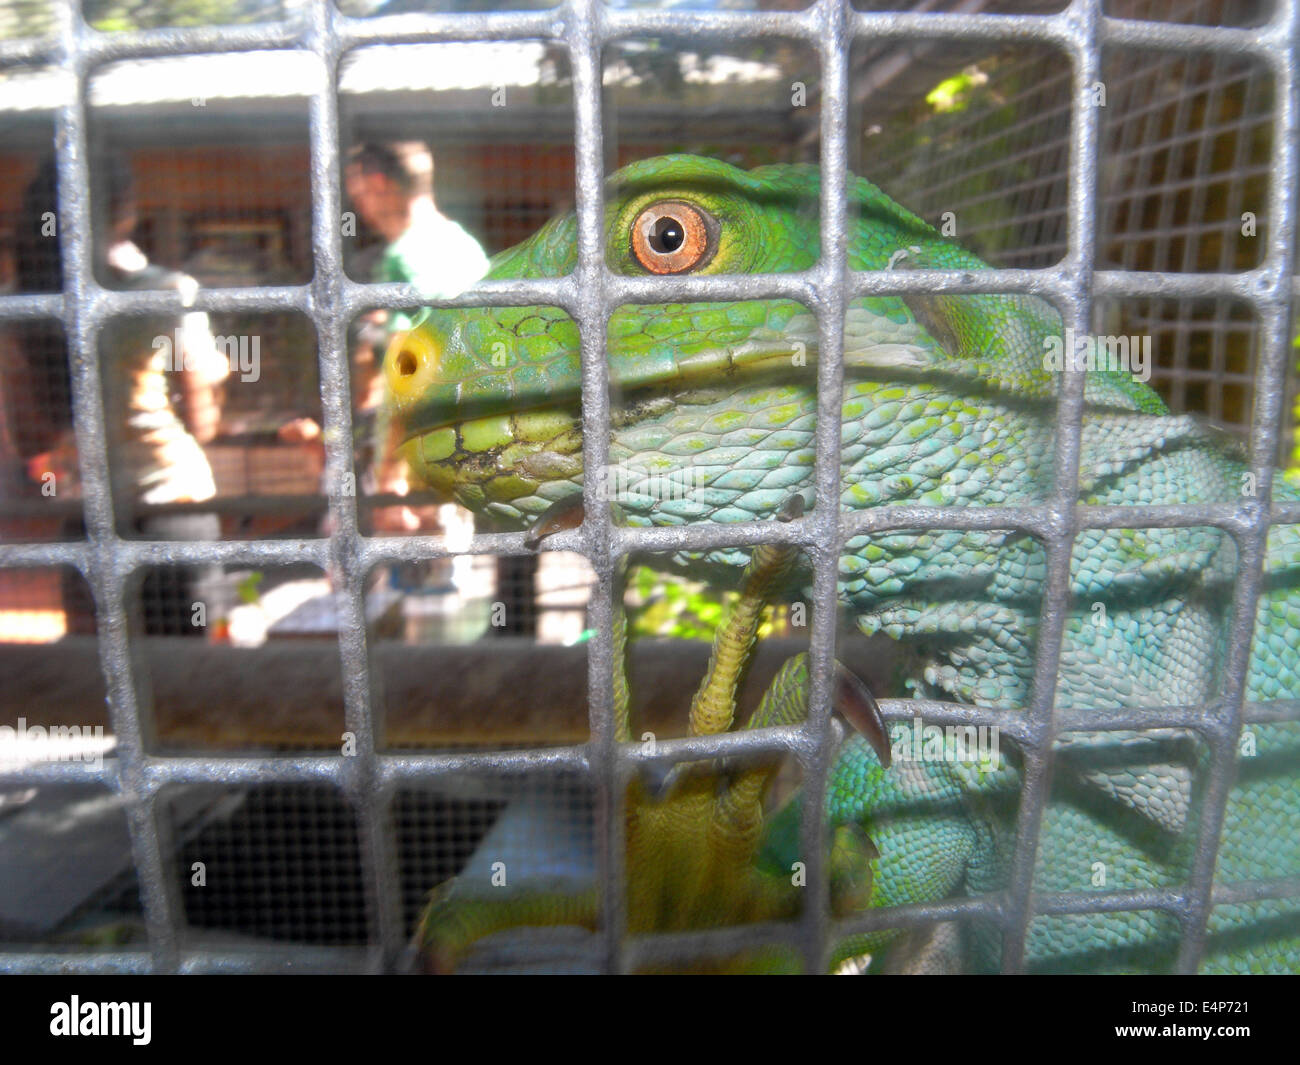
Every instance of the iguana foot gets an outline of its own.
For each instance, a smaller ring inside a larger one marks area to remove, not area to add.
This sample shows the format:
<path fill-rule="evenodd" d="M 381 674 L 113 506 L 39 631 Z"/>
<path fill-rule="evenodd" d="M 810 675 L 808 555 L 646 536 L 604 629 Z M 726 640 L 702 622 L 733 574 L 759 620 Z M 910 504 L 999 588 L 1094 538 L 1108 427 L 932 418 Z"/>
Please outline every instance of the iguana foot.
<path fill-rule="evenodd" d="M 794 918 L 801 907 L 803 880 L 787 868 L 760 868 L 758 860 L 767 825 L 765 799 L 780 770 L 779 756 L 758 759 L 679 763 L 653 788 L 638 777 L 629 784 L 626 801 L 627 927 L 633 935 Z M 595 885 L 566 892 L 522 884 L 507 895 L 453 881 L 436 890 L 421 920 L 416 942 L 427 972 L 453 972 L 484 937 L 512 927 L 576 925 L 595 930 L 599 918 Z M 764 610 L 793 572 L 797 548 L 767 544 L 756 547 L 744 572 L 740 598 L 716 632 L 707 673 L 690 705 L 689 728 L 692 735 L 715 735 L 732 729 L 739 681 L 753 654 Z M 860 825 L 839 825 L 833 834 L 831 876 L 837 913 L 858 910 L 870 902 L 875 847 Z M 807 719 L 809 684 L 806 655 L 801 653 L 782 665 L 744 729 L 798 725 Z M 889 762 L 889 741 L 882 715 L 871 693 L 856 676 L 837 664 L 832 705 L 864 736 L 883 764 Z M 625 623 L 621 610 L 615 610 L 615 710 L 617 739 L 631 741 L 625 666 Z M 582 496 L 574 495 L 548 508 L 529 533 L 530 544 L 582 522 Z M 789 968 L 790 952 L 764 948 L 708 963 L 708 969 Z M 803 513 L 803 498 L 794 495 L 780 511 L 780 520 L 794 520 Z"/>

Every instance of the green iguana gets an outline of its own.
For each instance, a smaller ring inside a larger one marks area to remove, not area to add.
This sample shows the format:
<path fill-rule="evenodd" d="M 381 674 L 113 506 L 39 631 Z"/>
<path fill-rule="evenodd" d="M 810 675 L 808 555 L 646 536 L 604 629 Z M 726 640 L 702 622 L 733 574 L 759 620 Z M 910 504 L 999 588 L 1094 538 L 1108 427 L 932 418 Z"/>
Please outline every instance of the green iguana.
<path fill-rule="evenodd" d="M 845 323 L 841 506 L 849 511 L 895 504 L 1021 506 L 1045 502 L 1051 490 L 1062 320 L 1043 300 L 1020 295 L 919 295 L 853 299 Z M 812 489 L 818 331 L 810 311 L 789 300 L 620 307 L 607 324 L 615 499 L 630 526 L 772 518 L 794 493 L 821 507 Z M 433 310 L 391 345 L 385 362 L 391 430 L 419 481 L 505 524 L 523 528 L 583 485 L 578 327 L 562 310 L 536 307 Z M 1097 710 L 1206 703 L 1218 697 L 1237 562 L 1233 539 L 1214 528 L 1081 530 L 1073 553 L 1070 609 L 1059 660 L 1056 707 Z M 861 630 L 908 642 L 916 658 L 905 684 L 913 695 L 1022 713 L 1029 699 L 1046 568 L 1043 545 L 1021 532 L 917 531 L 856 537 L 845 544 L 839 566 L 841 599 Z M 999 763 L 973 764 L 947 745 L 904 738 L 889 770 L 860 736 L 843 744 L 829 780 L 826 814 L 832 826 L 859 825 L 873 843 L 871 907 L 998 892 L 1005 888 L 1021 780 L 1019 755 L 1006 742 Z M 1033 873 L 1035 893 L 1177 888 L 1187 882 L 1204 797 L 1208 748 L 1191 730 L 1061 734 Z M 633 275 L 774 273 L 814 267 L 819 254 L 817 168 L 775 165 L 744 172 L 710 159 L 670 155 L 633 164 L 609 178 L 605 223 L 607 263 L 614 272 Z M 1277 722 L 1245 728 L 1217 858 L 1215 885 L 1286 878 L 1281 889 L 1212 909 L 1202 972 L 1300 971 L 1300 723 Z M 1171 415 L 1155 393 L 1121 369 L 1087 370 L 1079 502 L 1111 506 L 1240 500 L 1244 465 L 1229 442 L 1191 417 Z M 1174 964 L 1182 929 L 1174 914 L 1152 909 L 1084 915 L 1035 915 L 1028 928 L 1024 962 L 1031 971 L 1164 971 Z M 1300 699 L 1300 525 L 1272 530 L 1245 697 L 1253 702 Z M 848 258 L 853 270 L 986 267 L 864 180 L 850 178 Z M 576 225 L 570 213 L 494 259 L 488 279 L 562 277 L 576 266 Z M 1000 966 L 999 931 L 989 920 L 960 921 L 937 955 L 941 967 L 986 971 Z M 765 856 L 778 867 L 798 859 L 795 810 L 768 823 Z M 678 559 L 732 584 L 750 558 L 740 549 Z M 883 960 L 899 932 L 876 932 L 856 945 Z M 1300 500 L 1300 490 L 1278 478 L 1276 498 Z"/>

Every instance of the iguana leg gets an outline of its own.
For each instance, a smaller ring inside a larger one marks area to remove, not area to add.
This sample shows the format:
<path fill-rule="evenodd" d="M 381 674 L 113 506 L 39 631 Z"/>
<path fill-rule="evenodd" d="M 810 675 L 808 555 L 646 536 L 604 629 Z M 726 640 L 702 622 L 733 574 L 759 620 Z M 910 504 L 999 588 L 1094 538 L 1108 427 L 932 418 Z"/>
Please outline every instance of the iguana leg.
<path fill-rule="evenodd" d="M 417 927 L 415 940 L 424 972 L 431 974 L 454 973 L 475 944 L 485 937 L 510 928 L 536 926 L 580 926 L 594 932 L 597 928 L 599 907 L 596 890 L 532 892 L 516 893 L 502 899 L 455 894 L 457 882 L 453 879 L 435 889 Z"/>
<path fill-rule="evenodd" d="M 788 876 L 761 873 L 755 862 L 764 831 L 763 799 L 779 768 L 774 759 L 719 775 L 718 765 L 679 764 L 652 796 L 639 778 L 628 785 L 627 810 L 628 930 L 634 934 L 792 917 L 798 911 L 799 891 Z M 518 926 L 578 925 L 594 930 L 599 920 L 596 888 L 572 891 L 525 890 L 500 898 L 466 895 L 456 880 L 435 891 L 416 938 L 428 970 L 451 972 L 478 940 L 491 933 Z M 690 732 L 698 736 L 728 731 L 735 717 L 738 683 L 751 658 L 763 612 L 792 571 L 798 551 L 790 547 L 762 545 L 755 549 L 744 575 L 740 598 L 716 634 L 706 675 L 690 706 Z M 807 659 L 801 654 L 783 665 L 745 728 L 798 724 L 806 718 L 808 701 Z M 870 894 L 870 840 L 855 826 L 839 826 L 832 854 L 833 878 L 853 886 L 851 909 L 863 904 Z M 868 735 L 885 761 L 889 757 L 884 727 L 873 699 L 855 678 L 840 669 L 835 684 L 835 704 Z M 624 612 L 614 609 L 614 704 L 616 736 L 621 743 L 631 740 Z M 534 541 L 581 520 L 581 502 L 556 504 L 538 525 Z M 789 953 L 764 948 L 710 967 L 778 968 L 790 965 Z M 802 511 L 802 498 L 794 497 L 779 516 L 788 521 Z"/>
<path fill-rule="evenodd" d="M 742 675 L 752 655 L 763 612 L 792 572 L 798 552 L 790 546 L 764 544 L 756 547 L 742 577 L 741 597 L 716 634 L 706 676 L 692 702 L 690 713 L 690 731 L 692 735 L 709 735 L 728 731 L 734 719 L 736 692 Z M 780 521 L 794 520 L 802 514 L 804 504 L 802 496 L 794 495 L 777 515 Z"/>
<path fill-rule="evenodd" d="M 872 863 L 880 856 L 864 827 L 852 822 L 835 825 L 831 834 L 830 874 L 833 912 L 841 916 L 867 907 L 872 894 Z M 800 654 L 786 661 L 769 687 L 745 728 L 759 728 L 798 724 L 806 719 L 810 687 L 806 655 Z M 833 708 L 856 725 L 867 738 L 884 767 L 891 763 L 886 727 L 869 690 L 850 672 L 836 662 L 836 677 L 833 692 Z M 775 773 L 774 766 L 758 766 L 739 774 L 720 798 L 713 817 L 738 835 L 756 810 L 762 827 L 761 801 Z"/>
<path fill-rule="evenodd" d="M 719 778 L 717 764 L 678 763 L 651 796 L 639 779 L 629 786 L 628 819 L 629 921 L 635 932 L 729 924 L 794 915 L 798 899 L 787 880 L 761 875 L 753 866 L 763 827 L 762 797 L 780 767 L 772 760 Z M 689 726 L 691 735 L 714 735 L 730 730 L 736 714 L 736 692 L 752 655 L 763 613 L 792 570 L 798 551 L 787 546 L 759 545 L 743 573 L 740 597 L 717 630 L 706 674 L 690 705 Z M 797 518 L 802 511 L 803 499 L 795 495 L 779 513 L 782 520 Z"/>
<path fill-rule="evenodd" d="M 788 870 L 759 871 L 756 858 L 765 832 L 764 799 L 780 768 L 777 760 L 770 759 L 730 771 L 719 783 L 713 773 L 702 778 L 697 767 L 680 764 L 668 778 L 671 799 L 665 806 L 642 801 L 635 807 L 636 823 L 655 817 L 678 817 L 677 839 L 684 831 L 679 819 L 683 807 L 690 805 L 697 823 L 707 824 L 704 843 L 692 864 L 698 891 L 712 893 L 712 924 L 793 916 L 798 911 L 799 893 Z M 693 734 L 714 734 L 728 730 L 736 714 L 735 692 L 753 649 L 762 613 L 793 570 L 798 552 L 789 546 L 759 545 L 743 573 L 741 597 L 718 631 L 707 675 L 691 706 L 691 726 Z M 849 912 L 866 906 L 871 896 L 871 862 L 879 856 L 863 828 L 855 824 L 838 825 L 832 833 L 831 876 L 837 912 Z M 781 667 L 744 729 L 797 725 L 806 720 L 810 687 L 806 655 L 800 653 Z M 867 737 L 882 764 L 888 766 L 890 754 L 886 728 L 872 695 L 858 679 L 837 663 L 833 695 L 834 707 Z M 782 521 L 799 517 L 803 498 L 795 496 L 779 514 Z M 721 883 L 741 888 L 729 913 L 722 904 L 727 894 Z"/>

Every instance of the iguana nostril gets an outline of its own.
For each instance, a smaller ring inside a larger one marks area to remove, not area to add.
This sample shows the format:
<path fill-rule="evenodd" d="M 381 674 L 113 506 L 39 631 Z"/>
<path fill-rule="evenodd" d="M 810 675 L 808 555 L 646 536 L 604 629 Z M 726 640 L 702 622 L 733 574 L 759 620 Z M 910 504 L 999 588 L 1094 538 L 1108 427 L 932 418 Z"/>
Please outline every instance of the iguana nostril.
<path fill-rule="evenodd" d="M 384 372 L 390 392 L 398 402 L 414 402 L 438 377 L 442 359 L 442 346 L 438 338 L 419 328 L 393 336 L 389 344 L 384 359 Z"/>

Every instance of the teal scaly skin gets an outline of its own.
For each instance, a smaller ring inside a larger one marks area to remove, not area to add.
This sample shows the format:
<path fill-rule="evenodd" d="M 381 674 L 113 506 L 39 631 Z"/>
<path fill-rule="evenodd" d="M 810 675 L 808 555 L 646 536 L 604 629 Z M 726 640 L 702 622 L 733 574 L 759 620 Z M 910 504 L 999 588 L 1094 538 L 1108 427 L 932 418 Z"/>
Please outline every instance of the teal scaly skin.
<path fill-rule="evenodd" d="M 1044 502 L 1050 492 L 1059 375 L 1043 357 L 1062 324 L 1053 308 L 1031 296 L 921 296 L 855 299 L 847 312 L 840 507 L 851 510 L 900 504 L 1018 506 Z M 816 506 L 813 475 L 818 333 L 812 315 L 796 302 L 767 301 L 622 307 L 607 328 L 616 499 L 630 526 L 770 519 L 794 493 Z M 391 346 L 386 361 L 388 431 L 422 482 L 507 526 L 524 527 L 582 486 L 578 327 L 558 308 L 435 309 Z M 1083 531 L 1073 549 L 1071 599 L 1055 695 L 1058 708 L 1107 709 L 1202 703 L 1218 696 L 1237 557 L 1231 539 L 1212 528 Z M 936 531 L 886 534 L 850 540 L 840 561 L 840 596 L 861 630 L 907 642 L 914 656 L 907 693 L 1021 713 L 1029 698 L 1045 571 L 1043 546 L 1020 533 Z M 1180 886 L 1187 881 L 1205 784 L 1206 746 L 1190 731 L 1061 735 L 1035 870 L 1035 892 L 1085 892 Z M 819 255 L 817 168 L 777 165 L 744 172 L 714 160 L 670 155 L 633 164 L 609 178 L 605 224 L 607 263 L 628 275 L 767 273 L 811 268 Z M 833 825 L 860 824 L 874 842 L 872 906 L 998 891 L 1004 887 L 1020 785 L 1019 758 L 1006 748 L 997 767 L 941 755 L 884 768 L 856 738 L 843 745 L 830 781 L 827 814 Z M 1193 418 L 1171 415 L 1156 394 L 1128 373 L 1095 369 L 1086 375 L 1079 502 L 1112 505 L 1230 502 L 1241 497 L 1244 465 L 1231 444 Z M 1253 725 L 1245 733 L 1216 866 L 1216 885 L 1300 875 L 1300 725 Z M 1141 912 L 1034 918 L 1029 928 L 1025 963 L 1034 971 L 1162 971 L 1174 964 L 1181 928 L 1170 914 Z M 1300 526 L 1273 529 L 1246 688 L 1250 701 L 1300 699 Z M 856 270 L 986 267 L 863 179 L 850 178 L 849 265 Z M 1300 971 L 1300 900 L 1275 899 L 1214 908 L 1202 972 Z M 488 279 L 562 277 L 576 266 L 575 218 L 565 214 L 493 260 Z M 973 921 L 911 966 L 993 970 L 999 963 L 996 931 Z M 781 868 L 797 857 L 792 811 L 772 819 L 765 860 Z M 678 561 L 733 584 L 747 554 L 724 550 Z M 880 932 L 853 945 L 882 960 L 898 936 Z M 1279 478 L 1274 496 L 1294 501 L 1300 491 Z"/>

